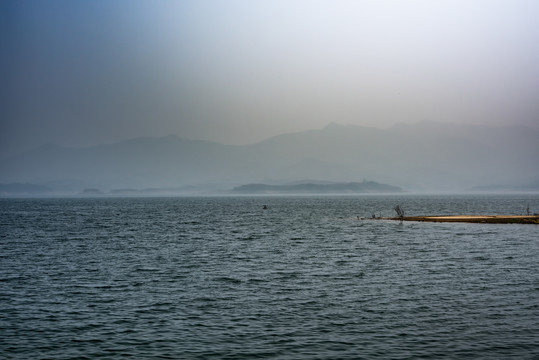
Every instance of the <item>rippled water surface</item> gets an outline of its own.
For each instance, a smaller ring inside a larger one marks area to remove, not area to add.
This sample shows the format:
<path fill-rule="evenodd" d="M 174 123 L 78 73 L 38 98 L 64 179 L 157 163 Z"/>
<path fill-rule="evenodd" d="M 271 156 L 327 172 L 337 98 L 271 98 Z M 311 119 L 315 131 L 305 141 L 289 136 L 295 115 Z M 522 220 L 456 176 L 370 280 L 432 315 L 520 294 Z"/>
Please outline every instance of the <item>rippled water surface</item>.
<path fill-rule="evenodd" d="M 76 199 L 0 199 L 0 358 L 35 359 L 107 358 L 234 359 L 266 358 L 285 359 L 437 359 L 442 358 L 539 359 L 539 225 L 424 223 L 360 220 L 356 217 L 388 216 L 398 202 L 409 215 L 468 214 L 523 214 L 528 204 L 531 211 L 539 212 L 539 196 L 529 196 L 239 197 Z"/>

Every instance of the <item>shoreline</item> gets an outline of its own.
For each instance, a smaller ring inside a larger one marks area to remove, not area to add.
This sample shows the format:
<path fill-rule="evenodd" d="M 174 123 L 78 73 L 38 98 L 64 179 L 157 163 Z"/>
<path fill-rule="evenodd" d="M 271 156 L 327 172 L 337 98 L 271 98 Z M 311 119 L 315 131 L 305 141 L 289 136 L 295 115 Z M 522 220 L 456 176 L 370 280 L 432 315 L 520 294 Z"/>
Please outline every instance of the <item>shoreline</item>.
<path fill-rule="evenodd" d="M 403 218 L 397 217 L 389 217 L 371 218 L 375 220 L 414 221 L 423 222 L 453 222 L 476 223 L 512 224 L 539 224 L 539 215 L 445 215 L 441 216 L 404 216 Z"/>

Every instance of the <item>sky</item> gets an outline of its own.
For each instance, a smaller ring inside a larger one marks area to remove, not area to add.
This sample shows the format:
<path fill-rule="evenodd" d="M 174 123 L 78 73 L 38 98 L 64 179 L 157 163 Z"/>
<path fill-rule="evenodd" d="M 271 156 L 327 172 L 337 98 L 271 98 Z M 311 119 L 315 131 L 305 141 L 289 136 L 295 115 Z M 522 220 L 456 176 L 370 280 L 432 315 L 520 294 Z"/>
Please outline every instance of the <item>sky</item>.
<path fill-rule="evenodd" d="M 497 125 L 518 124 L 539 127 L 539 0 L 410 0 L 406 1 L 390 0 L 283 0 L 263 1 L 241 0 L 195 0 L 173 1 L 111 0 L 76 1 L 66 0 L 5 0 L 0 3 L 0 72 L 2 83 L 0 94 L 0 158 L 48 143 L 80 147 L 113 142 L 140 136 L 164 136 L 172 134 L 187 138 L 208 140 L 231 144 L 253 143 L 277 134 L 320 128 L 331 122 L 384 128 L 396 123 L 430 121 Z"/>

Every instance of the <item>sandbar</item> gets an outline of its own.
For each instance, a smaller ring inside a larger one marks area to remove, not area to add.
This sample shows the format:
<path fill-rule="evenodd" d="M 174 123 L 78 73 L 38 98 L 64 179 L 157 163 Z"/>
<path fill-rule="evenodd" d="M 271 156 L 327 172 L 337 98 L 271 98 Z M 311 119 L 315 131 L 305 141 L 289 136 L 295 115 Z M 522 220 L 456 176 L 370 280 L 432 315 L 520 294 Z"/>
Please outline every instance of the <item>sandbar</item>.
<path fill-rule="evenodd" d="M 398 217 L 384 218 L 375 218 L 378 219 L 386 220 L 409 221 L 432 222 L 455 222 L 478 223 L 491 223 L 506 224 L 510 223 L 517 224 L 539 224 L 539 215 L 446 215 L 442 216 L 406 216 L 402 218 Z"/>

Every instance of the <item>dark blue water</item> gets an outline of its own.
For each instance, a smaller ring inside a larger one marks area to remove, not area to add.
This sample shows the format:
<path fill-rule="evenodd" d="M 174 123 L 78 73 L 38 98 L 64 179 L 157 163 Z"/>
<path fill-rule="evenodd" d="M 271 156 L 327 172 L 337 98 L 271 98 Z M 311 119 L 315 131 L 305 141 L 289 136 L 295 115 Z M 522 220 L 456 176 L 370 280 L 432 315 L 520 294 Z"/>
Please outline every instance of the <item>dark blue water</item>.
<path fill-rule="evenodd" d="M 532 196 L 270 197 L 229 197 L 110 199 L 0 199 L 0 358 L 13 359 L 137 358 L 204 359 L 368 359 L 379 358 L 404 359 L 535 359 L 539 358 L 539 225 L 514 225 L 441 223 L 402 223 L 386 221 L 358 220 L 356 216 L 389 215 L 398 202 L 408 215 L 465 214 L 524 214 L 528 204 L 532 212 L 539 212 L 539 195 Z"/>

